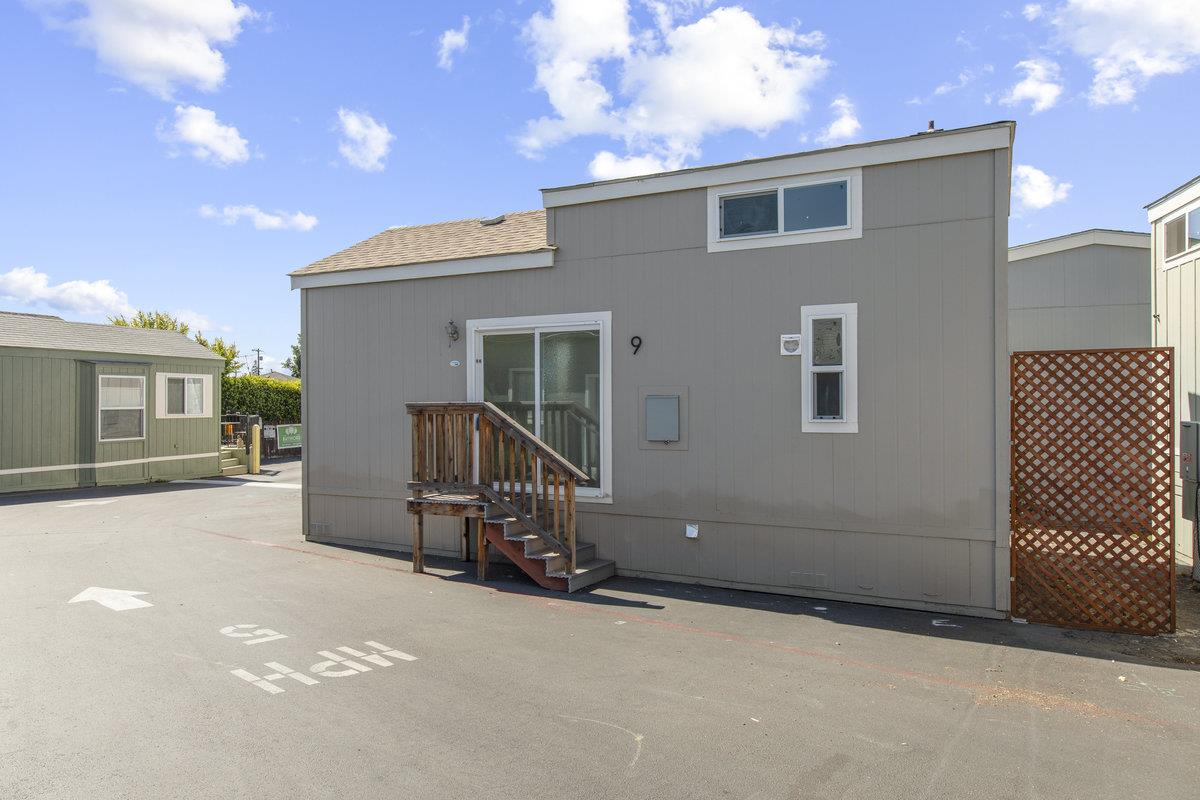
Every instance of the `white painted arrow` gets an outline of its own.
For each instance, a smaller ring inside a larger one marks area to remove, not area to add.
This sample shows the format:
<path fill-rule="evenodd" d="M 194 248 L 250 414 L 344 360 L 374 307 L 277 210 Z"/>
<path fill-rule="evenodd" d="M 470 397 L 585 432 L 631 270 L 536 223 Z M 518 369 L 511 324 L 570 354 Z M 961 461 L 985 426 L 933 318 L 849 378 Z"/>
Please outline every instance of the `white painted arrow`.
<path fill-rule="evenodd" d="M 146 607 L 154 605 L 135 596 L 147 594 L 141 591 L 112 589 L 96 587 L 89 587 L 68 601 L 70 603 L 94 601 L 113 610 L 120 611 Z"/>

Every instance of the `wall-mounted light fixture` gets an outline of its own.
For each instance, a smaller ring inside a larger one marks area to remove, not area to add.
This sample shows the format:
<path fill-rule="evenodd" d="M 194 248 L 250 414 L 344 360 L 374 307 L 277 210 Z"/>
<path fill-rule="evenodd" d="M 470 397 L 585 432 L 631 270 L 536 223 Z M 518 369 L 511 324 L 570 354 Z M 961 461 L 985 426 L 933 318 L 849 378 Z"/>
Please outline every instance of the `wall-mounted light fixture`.
<path fill-rule="evenodd" d="M 460 336 L 459 328 L 452 318 L 446 325 L 444 329 L 449 341 L 448 347 L 452 347 L 453 343 L 459 340 Z"/>

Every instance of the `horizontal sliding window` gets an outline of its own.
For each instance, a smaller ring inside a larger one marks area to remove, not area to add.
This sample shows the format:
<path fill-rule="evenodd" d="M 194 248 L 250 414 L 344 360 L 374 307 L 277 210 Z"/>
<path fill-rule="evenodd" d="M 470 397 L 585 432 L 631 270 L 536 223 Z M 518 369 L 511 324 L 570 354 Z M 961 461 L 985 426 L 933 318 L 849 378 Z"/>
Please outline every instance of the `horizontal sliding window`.
<path fill-rule="evenodd" d="M 1163 238 L 1164 258 L 1169 259 L 1188 251 L 1200 245 L 1200 208 L 1195 208 L 1166 222 L 1163 229 Z"/>
<path fill-rule="evenodd" d="M 861 171 L 856 169 L 818 175 L 770 179 L 708 188 L 708 248 L 710 252 L 858 238 L 862 235 Z"/>
<path fill-rule="evenodd" d="M 208 417 L 212 416 L 212 375 L 197 375 L 158 373 L 156 377 L 156 414 L 157 418 Z"/>
<path fill-rule="evenodd" d="M 170 377 L 166 378 L 167 402 L 167 414 L 174 415 L 199 416 L 204 415 L 204 382 L 203 377 Z"/>

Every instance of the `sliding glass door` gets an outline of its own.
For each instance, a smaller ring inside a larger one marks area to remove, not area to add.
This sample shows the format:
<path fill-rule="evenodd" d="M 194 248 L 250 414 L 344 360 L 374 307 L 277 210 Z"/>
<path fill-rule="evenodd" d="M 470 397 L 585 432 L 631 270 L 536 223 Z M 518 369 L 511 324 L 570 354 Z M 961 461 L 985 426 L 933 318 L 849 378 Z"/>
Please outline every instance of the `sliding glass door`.
<path fill-rule="evenodd" d="M 580 483 L 581 488 L 596 490 L 602 489 L 607 428 L 605 393 L 607 389 L 605 333 L 602 321 L 570 323 L 559 317 L 513 319 L 514 327 L 506 327 L 503 320 L 471 322 L 475 357 L 474 399 L 490 401 L 586 473 L 589 480 Z M 545 320 L 545 324 L 514 326 L 534 319 Z"/>

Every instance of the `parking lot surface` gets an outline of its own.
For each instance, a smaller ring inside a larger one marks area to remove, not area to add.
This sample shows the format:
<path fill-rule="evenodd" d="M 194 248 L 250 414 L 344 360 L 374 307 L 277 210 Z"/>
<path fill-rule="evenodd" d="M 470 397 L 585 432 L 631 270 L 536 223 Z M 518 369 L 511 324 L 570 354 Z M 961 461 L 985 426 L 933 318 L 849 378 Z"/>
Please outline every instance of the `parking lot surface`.
<path fill-rule="evenodd" d="M 300 538 L 299 464 L 257 481 L 222 481 L 33 495 L 0 499 L 0 797 L 9 798 L 878 798 L 1087 798 L 1192 797 L 1200 788 L 1200 638 L 1189 619 L 1176 637 L 1155 639 L 1088 634 L 1001 622 L 620 578 L 573 597 L 544 592 L 510 569 L 479 585 L 458 561 L 430 559 L 430 575 L 414 575 L 403 556 L 307 543 Z"/>

